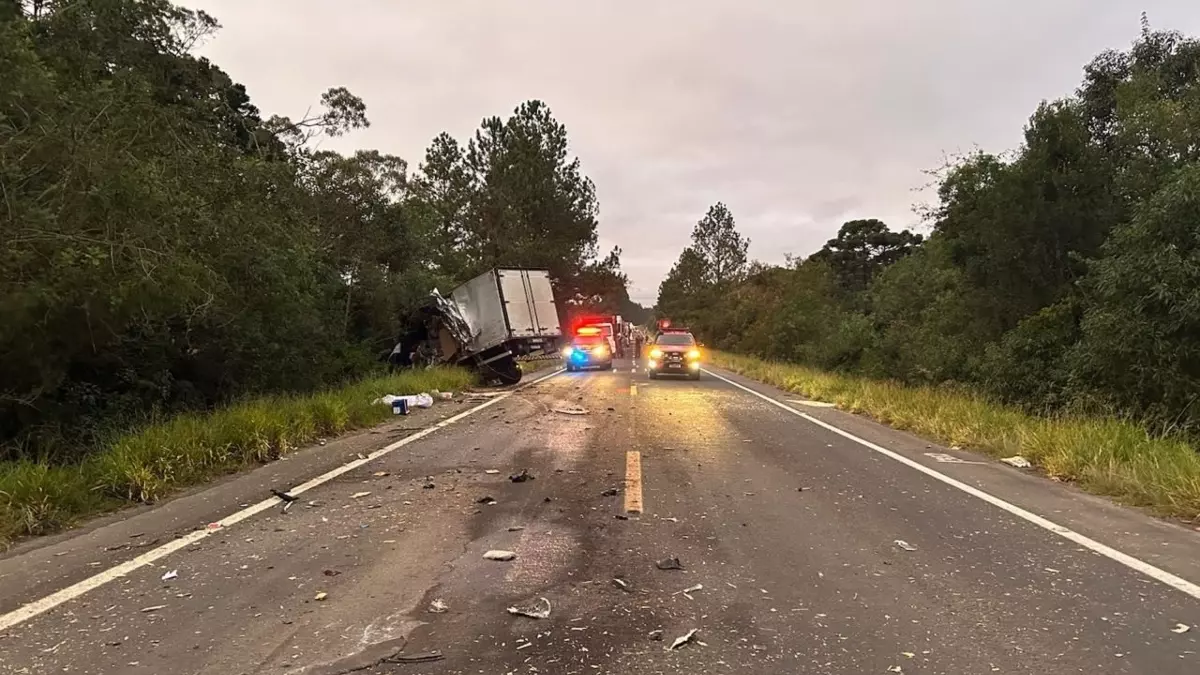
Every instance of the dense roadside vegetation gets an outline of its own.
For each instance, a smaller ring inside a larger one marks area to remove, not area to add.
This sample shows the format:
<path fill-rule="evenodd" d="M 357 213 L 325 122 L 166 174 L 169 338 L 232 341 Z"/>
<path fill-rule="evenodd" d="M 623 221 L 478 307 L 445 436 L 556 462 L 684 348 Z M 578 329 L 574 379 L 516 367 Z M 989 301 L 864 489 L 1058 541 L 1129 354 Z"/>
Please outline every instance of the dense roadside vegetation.
<path fill-rule="evenodd" d="M 1195 439 L 1200 430 L 1200 107 L 1200 42 L 1169 32 L 1155 32 L 1145 28 L 1130 50 L 1104 52 L 1084 68 L 1084 80 L 1073 96 L 1040 105 L 1027 122 L 1023 146 L 1003 156 L 980 152 L 962 158 L 939 174 L 938 203 L 926 211 L 929 236 L 894 231 L 878 220 L 852 220 L 816 254 L 781 267 L 747 262 L 747 246 L 726 206 L 717 204 L 696 227 L 693 238 L 660 288 L 658 313 L 694 327 L 713 347 L 847 375 L 894 381 L 930 392 L 965 389 L 992 402 L 1041 416 L 1083 415 L 1130 420 L 1152 435 Z M 927 396 L 907 414 L 935 414 Z M 1134 444 L 1125 452 L 1153 452 L 1152 446 Z M 1195 496 L 1197 475 L 1174 477 L 1191 481 Z"/>
<path fill-rule="evenodd" d="M 193 55 L 193 48 L 219 28 L 214 18 L 161 0 L 0 0 L 0 367 L 0 530 L 38 532 L 53 528 L 97 501 L 157 498 L 165 490 L 305 439 L 309 422 L 248 413 L 270 409 L 279 401 L 301 402 L 286 409 L 308 411 L 310 399 L 376 389 L 378 358 L 395 344 L 407 314 L 436 286 L 444 290 L 494 265 L 548 267 L 562 303 L 633 313 L 617 251 L 597 250 L 597 205 L 593 186 L 569 151 L 566 129 L 541 101 L 524 102 L 507 117 L 488 117 L 465 143 L 444 134 L 435 137 L 417 171 L 402 158 L 367 149 L 348 155 L 320 149 L 315 141 L 368 126 L 365 102 L 342 87 L 327 90 L 313 113 L 300 118 L 264 115 L 246 90 L 217 65 Z M 175 436 L 201 413 L 233 405 L 209 420 L 213 428 Z M 352 427 L 372 417 L 347 400 Z M 158 450 L 125 450 L 153 437 L 162 441 Z M 300 431 L 279 436 L 276 427 L 296 422 Z M 345 426 L 320 421 L 322 434 Z M 231 429 L 243 429 L 242 439 L 220 436 Z M 69 492 L 79 505 L 60 503 Z"/>

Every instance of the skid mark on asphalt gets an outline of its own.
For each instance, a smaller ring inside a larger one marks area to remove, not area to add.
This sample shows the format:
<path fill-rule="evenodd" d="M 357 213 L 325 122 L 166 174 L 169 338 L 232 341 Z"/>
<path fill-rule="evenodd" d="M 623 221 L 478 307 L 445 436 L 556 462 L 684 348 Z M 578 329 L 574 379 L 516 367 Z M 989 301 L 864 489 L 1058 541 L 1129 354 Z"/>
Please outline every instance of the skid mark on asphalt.
<path fill-rule="evenodd" d="M 944 474 L 907 457 L 849 433 L 833 425 L 800 411 L 739 383 L 705 369 L 707 374 L 840 436 L 918 471 L 1005 511 L 1010 514 L 1075 543 L 1194 598 L 1200 600 L 1200 586 L 1160 568 L 1127 554 L 979 489 Z"/>
<path fill-rule="evenodd" d="M 193 531 L 168 543 L 20 607 L 0 616 L 0 632 L 4 631 L 144 567 L 180 550 L 191 546 L 209 536 L 280 504 L 280 498 L 272 497 L 245 508 L 215 522 L 205 529 Z M 381 457 L 505 400 L 518 392 L 559 375 L 563 370 L 558 370 L 455 415 L 373 452 L 362 458 L 356 459 L 290 489 L 289 494 L 298 495 L 328 482 Z"/>

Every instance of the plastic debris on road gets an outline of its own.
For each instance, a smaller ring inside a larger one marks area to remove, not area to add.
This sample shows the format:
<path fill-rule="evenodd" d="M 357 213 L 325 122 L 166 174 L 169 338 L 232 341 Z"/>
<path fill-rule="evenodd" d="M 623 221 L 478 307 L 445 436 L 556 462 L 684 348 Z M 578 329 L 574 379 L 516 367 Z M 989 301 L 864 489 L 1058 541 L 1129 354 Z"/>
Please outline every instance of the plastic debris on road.
<path fill-rule="evenodd" d="M 634 590 L 632 584 L 627 580 L 622 577 L 618 576 L 612 579 L 613 584 L 623 591 L 631 594 Z"/>
<path fill-rule="evenodd" d="M 491 475 L 495 475 L 500 473 L 500 471 L 496 469 L 487 469 L 486 471 L 485 469 L 485 474 Z"/>
<path fill-rule="evenodd" d="M 568 408 L 564 407 L 562 408 L 554 408 L 552 412 L 569 415 L 585 415 L 589 414 L 589 410 L 582 408 Z"/>
<path fill-rule="evenodd" d="M 690 600 L 694 599 L 690 594 L 704 589 L 702 584 L 696 584 L 679 592 L 677 592 Z"/>
<path fill-rule="evenodd" d="M 163 609 L 167 607 L 167 605 L 157 605 L 145 607 L 140 610 L 141 613 L 151 613 Z"/>
<path fill-rule="evenodd" d="M 888 667 L 887 671 L 891 673 L 902 673 L 902 667 L 898 665 Z"/>
<path fill-rule="evenodd" d="M 324 601 L 327 597 L 327 593 L 323 591 L 316 593 L 314 597 L 314 601 Z"/>
<path fill-rule="evenodd" d="M 162 576 L 160 581 L 168 581 L 179 578 L 178 570 L 174 570 L 166 572 Z"/>
<path fill-rule="evenodd" d="M 664 631 L 660 629 L 651 631 L 648 635 L 649 639 L 653 641 L 662 641 L 664 637 Z"/>
<path fill-rule="evenodd" d="M 660 570 L 680 570 L 684 569 L 683 565 L 678 557 L 670 557 L 656 562 L 656 567 Z"/>
<path fill-rule="evenodd" d="M 913 552 L 918 550 L 916 546 L 914 546 L 903 540 L 898 539 L 893 542 L 898 547 L 909 552 Z"/>
<path fill-rule="evenodd" d="M 523 469 L 518 473 L 509 476 L 509 480 L 514 483 L 520 483 L 532 480 L 536 477 L 529 473 L 528 469 Z"/>
<path fill-rule="evenodd" d="M 1173 633 L 1182 634 L 1188 632 L 1191 628 L 1189 625 L 1181 623 L 1177 623 L 1175 627 L 1171 629 Z"/>
<path fill-rule="evenodd" d="M 506 609 L 509 614 L 536 619 L 546 619 L 550 617 L 551 613 L 551 603 L 546 597 L 540 597 L 536 601 L 523 605 L 511 606 Z"/>
<path fill-rule="evenodd" d="M 497 561 L 510 561 L 516 558 L 518 556 L 515 552 L 504 550 L 490 550 L 484 553 L 483 557 L 488 560 Z"/>
<path fill-rule="evenodd" d="M 270 492 L 275 496 L 285 502 L 289 503 L 298 500 L 298 498 L 286 492 L 275 489 L 271 489 Z"/>
<path fill-rule="evenodd" d="M 484 496 L 477 499 L 476 502 L 478 504 L 493 505 L 497 503 L 497 502 L 493 497 L 489 496 Z"/>
<path fill-rule="evenodd" d="M 429 612 L 434 613 L 445 613 L 450 608 L 442 598 L 438 598 L 433 600 L 429 608 Z"/>
<path fill-rule="evenodd" d="M 430 394 L 426 393 L 418 393 L 420 394 L 399 396 L 389 394 L 376 399 L 372 401 L 372 405 L 385 405 L 392 406 L 395 401 L 399 400 L 403 400 L 407 403 L 409 408 L 417 407 L 422 408 L 428 408 L 433 406 L 434 400 Z"/>
<path fill-rule="evenodd" d="M 359 499 L 366 496 L 370 495 L 372 493 L 369 491 L 364 491 L 362 492 L 358 492 L 351 495 L 351 499 Z"/>
<path fill-rule="evenodd" d="M 1027 459 L 1019 455 L 1001 459 L 1000 461 L 1016 468 L 1030 468 L 1032 465 Z"/>
<path fill-rule="evenodd" d="M 694 641 L 695 637 L 698 632 L 698 629 L 692 629 L 683 635 L 675 639 L 667 649 L 670 650 L 675 650 L 690 642 Z"/>

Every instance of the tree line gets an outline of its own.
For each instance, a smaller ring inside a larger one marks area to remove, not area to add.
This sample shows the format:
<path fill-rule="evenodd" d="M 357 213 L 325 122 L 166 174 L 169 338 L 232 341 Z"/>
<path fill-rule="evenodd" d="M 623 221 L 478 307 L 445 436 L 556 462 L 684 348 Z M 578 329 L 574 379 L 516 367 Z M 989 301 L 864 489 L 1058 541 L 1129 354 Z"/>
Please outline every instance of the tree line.
<path fill-rule="evenodd" d="M 566 127 L 538 100 L 521 104 L 507 117 L 488 117 L 465 142 L 443 133 L 434 139 L 416 171 L 401 157 L 369 149 L 348 155 L 319 149 L 314 141 L 369 126 L 364 101 L 342 87 L 322 94 L 318 111 L 299 118 L 263 115 L 244 88 L 216 65 L 192 52 L 219 27 L 214 17 L 160 0 L 0 0 L 0 334 L 0 447 L 5 455 L 71 460 L 105 435 L 158 415 L 207 407 L 250 394 L 308 391 L 357 376 L 376 366 L 377 353 L 391 349 L 406 315 L 436 286 L 444 291 L 492 266 L 547 267 L 563 303 L 613 311 L 641 309 L 629 302 L 618 251 L 598 251 L 596 190 L 569 149 Z"/>
<path fill-rule="evenodd" d="M 1002 156 L 979 151 L 959 159 L 937 174 L 937 204 L 924 212 L 929 236 L 891 230 L 879 220 L 851 220 L 816 254 L 778 266 L 746 261 L 747 245 L 727 207 L 717 203 L 696 227 L 691 241 L 659 288 L 658 313 L 694 326 L 712 345 L 735 351 L 909 383 L 966 385 L 1037 412 L 1113 413 L 1147 422 L 1153 430 L 1195 433 L 1200 426 L 1200 139 L 1200 42 L 1176 32 L 1150 30 L 1144 19 L 1141 35 L 1128 50 L 1103 52 L 1084 68 L 1083 82 L 1072 95 L 1040 105 L 1027 122 L 1022 146 Z"/>

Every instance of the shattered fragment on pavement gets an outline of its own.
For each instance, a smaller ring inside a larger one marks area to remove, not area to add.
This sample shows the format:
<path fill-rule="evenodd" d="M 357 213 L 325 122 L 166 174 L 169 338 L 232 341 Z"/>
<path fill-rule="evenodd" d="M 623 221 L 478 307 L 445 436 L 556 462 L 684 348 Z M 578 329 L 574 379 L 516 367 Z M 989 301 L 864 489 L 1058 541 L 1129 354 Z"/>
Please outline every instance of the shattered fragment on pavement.
<path fill-rule="evenodd" d="M 675 650 L 694 640 L 698 630 L 693 628 L 683 635 L 675 639 L 667 649 L 670 650 Z"/>
<path fill-rule="evenodd" d="M 519 473 L 510 475 L 509 480 L 514 483 L 522 483 L 535 478 L 527 469 L 522 469 Z"/>
<path fill-rule="evenodd" d="M 670 557 L 656 562 L 656 567 L 660 570 L 680 570 L 684 569 L 683 565 L 678 557 Z"/>
<path fill-rule="evenodd" d="M 485 553 L 483 557 L 488 560 L 497 561 L 510 561 L 516 558 L 517 556 L 515 552 L 504 550 L 490 550 Z"/>
<path fill-rule="evenodd" d="M 913 552 L 918 550 L 916 547 L 901 539 L 895 539 L 894 544 L 898 547 L 909 552 Z"/>
<path fill-rule="evenodd" d="M 536 619 L 547 619 L 551 614 L 551 605 L 549 600 L 544 597 L 540 597 L 535 601 L 522 605 L 508 607 L 507 612 L 513 615 L 526 617 Z"/>

